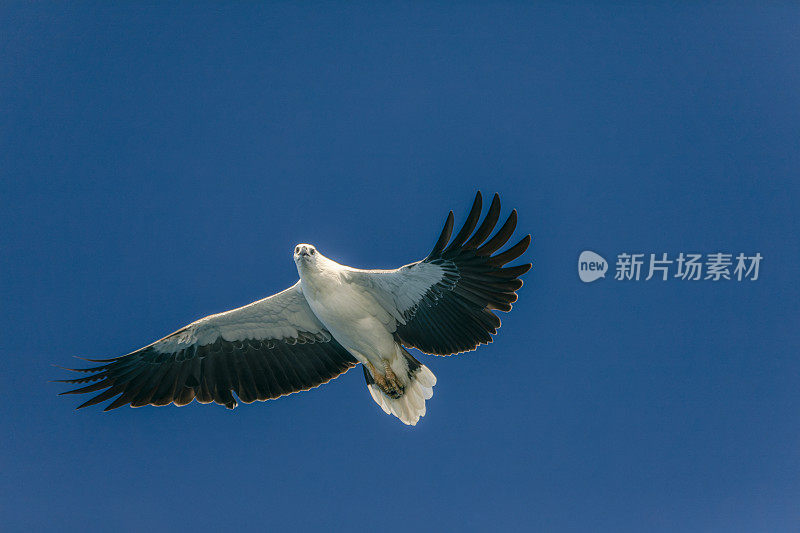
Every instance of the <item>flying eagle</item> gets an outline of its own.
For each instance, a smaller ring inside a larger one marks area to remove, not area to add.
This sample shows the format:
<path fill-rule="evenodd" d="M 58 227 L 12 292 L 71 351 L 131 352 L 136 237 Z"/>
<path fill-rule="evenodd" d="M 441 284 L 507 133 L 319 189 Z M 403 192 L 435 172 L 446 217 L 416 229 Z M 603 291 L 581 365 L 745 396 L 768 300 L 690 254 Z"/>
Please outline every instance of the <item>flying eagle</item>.
<path fill-rule="evenodd" d="M 428 354 L 449 355 L 473 350 L 491 342 L 501 323 L 494 310 L 509 312 L 523 282 L 519 278 L 533 265 L 503 266 L 522 255 L 530 244 L 530 235 L 501 253 L 495 253 L 510 239 L 517 222 L 516 209 L 491 239 L 500 214 L 499 196 L 495 194 L 483 223 L 477 228 L 482 209 L 482 199 L 479 191 L 465 223 L 451 242 L 454 218 L 452 210 L 432 251 L 424 259 L 393 270 L 364 270 L 342 265 L 324 256 L 311 244 L 298 244 L 294 249 L 294 259 L 300 280 L 288 289 L 235 310 L 204 317 L 155 342 L 129 354 L 111 359 L 87 359 L 101 365 L 72 371 L 92 373 L 84 378 L 56 381 L 86 385 L 60 394 L 99 393 L 77 408 L 91 406 L 118 396 L 104 411 L 127 405 L 186 405 L 195 399 L 201 403 L 216 403 L 232 409 L 238 404 L 233 394 L 246 403 L 268 400 L 325 384 L 361 362 L 369 392 L 380 408 L 412 426 L 426 413 L 425 401 L 432 397 L 436 376 L 405 349 L 414 348 Z"/>

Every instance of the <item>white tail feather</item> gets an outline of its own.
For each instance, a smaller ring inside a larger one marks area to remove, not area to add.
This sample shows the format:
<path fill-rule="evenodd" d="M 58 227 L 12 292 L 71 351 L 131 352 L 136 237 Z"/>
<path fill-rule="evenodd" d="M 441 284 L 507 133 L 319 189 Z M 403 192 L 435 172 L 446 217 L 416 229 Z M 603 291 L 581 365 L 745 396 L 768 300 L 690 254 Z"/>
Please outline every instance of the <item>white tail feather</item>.
<path fill-rule="evenodd" d="M 421 417 L 425 416 L 426 412 L 425 401 L 433 396 L 433 388 L 436 383 L 436 376 L 423 364 L 414 375 L 412 381 L 406 385 L 404 394 L 399 398 L 395 399 L 388 396 L 374 383 L 367 385 L 370 393 L 375 402 L 382 408 L 385 413 L 394 415 L 407 425 L 415 425 Z"/>

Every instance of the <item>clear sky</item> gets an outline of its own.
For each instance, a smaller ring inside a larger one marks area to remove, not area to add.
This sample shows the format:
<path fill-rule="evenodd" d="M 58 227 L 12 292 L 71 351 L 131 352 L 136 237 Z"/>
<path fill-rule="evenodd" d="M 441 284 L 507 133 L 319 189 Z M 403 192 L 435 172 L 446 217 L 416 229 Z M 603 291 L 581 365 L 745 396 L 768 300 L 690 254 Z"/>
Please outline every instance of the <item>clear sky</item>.
<path fill-rule="evenodd" d="M 0 518 L 6 531 L 356 530 L 405 531 L 796 531 L 800 523 L 800 392 L 797 205 L 800 198 L 800 8 L 719 3 L 712 7 L 521 4 L 331 3 L 134 7 L 132 3 L 5 4 L 0 9 L 0 371 Z M 505 213 L 518 208 L 520 232 L 534 235 L 526 283 L 493 345 L 453 358 L 420 357 L 440 379 L 426 417 L 414 428 L 384 414 L 370 398 L 359 368 L 311 392 L 228 410 L 216 406 L 73 411 L 80 399 L 55 395 L 65 387 L 45 382 L 67 374 L 51 364 L 75 365 L 71 356 L 110 357 L 128 352 L 205 315 L 245 304 L 288 287 L 297 277 L 291 251 L 296 242 L 311 242 L 332 259 L 357 267 L 390 268 L 421 258 L 429 251 L 450 208 L 462 222 L 477 190 L 501 193 Z M 591 249 L 613 263 L 619 253 L 759 253 L 764 257 L 757 281 L 614 281 L 613 274 L 588 285 L 578 279 L 577 257 Z"/>

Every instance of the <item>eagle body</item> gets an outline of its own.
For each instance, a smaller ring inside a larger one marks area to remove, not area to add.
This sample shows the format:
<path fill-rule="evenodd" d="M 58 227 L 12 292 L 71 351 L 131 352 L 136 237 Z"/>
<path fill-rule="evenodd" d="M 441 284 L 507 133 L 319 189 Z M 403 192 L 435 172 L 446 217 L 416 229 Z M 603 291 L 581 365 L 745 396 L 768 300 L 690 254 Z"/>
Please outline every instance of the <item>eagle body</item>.
<path fill-rule="evenodd" d="M 296 247 L 295 259 L 303 293 L 312 311 L 335 339 L 361 363 L 365 366 L 365 373 L 372 396 L 383 409 L 401 419 L 405 424 L 414 425 L 425 412 L 425 400 L 431 398 L 436 379 L 432 372 L 413 358 L 394 338 L 394 319 L 381 305 L 373 292 L 358 282 L 365 275 L 379 275 L 386 272 L 355 269 L 338 263 L 326 257 L 309 244 L 301 244 Z"/>
<path fill-rule="evenodd" d="M 395 343 L 389 330 L 389 321 L 385 313 L 372 295 L 348 276 L 347 267 L 340 265 L 316 252 L 316 261 L 299 259 L 298 272 L 303 293 L 311 309 L 320 321 L 339 343 L 349 350 L 360 362 L 378 364 L 393 351 Z"/>
<path fill-rule="evenodd" d="M 482 198 L 478 192 L 462 229 L 453 237 L 453 212 L 449 213 L 439 238 L 426 258 L 392 270 L 363 270 L 342 265 L 324 256 L 311 244 L 297 244 L 293 255 L 300 280 L 288 289 L 240 308 L 202 318 L 153 343 L 121 357 L 88 360 L 100 365 L 72 370 L 89 374 L 78 379 L 56 380 L 83 386 L 61 394 L 98 393 L 77 408 L 90 406 L 113 398 L 106 411 L 126 405 L 185 405 L 193 401 L 219 404 L 233 409 L 239 402 L 263 401 L 314 388 L 361 364 L 370 396 L 388 414 L 392 414 L 406 424 L 415 425 L 426 412 L 426 400 L 432 398 L 436 377 L 406 349 L 415 348 L 426 354 L 448 355 L 469 351 L 491 342 L 501 323 L 495 311 L 509 312 L 523 281 L 519 278 L 533 265 L 504 266 L 524 253 L 530 242 L 530 235 L 501 252 L 516 228 L 517 216 L 515 209 L 495 233 L 500 211 L 500 200 L 496 193 L 481 224 Z"/>

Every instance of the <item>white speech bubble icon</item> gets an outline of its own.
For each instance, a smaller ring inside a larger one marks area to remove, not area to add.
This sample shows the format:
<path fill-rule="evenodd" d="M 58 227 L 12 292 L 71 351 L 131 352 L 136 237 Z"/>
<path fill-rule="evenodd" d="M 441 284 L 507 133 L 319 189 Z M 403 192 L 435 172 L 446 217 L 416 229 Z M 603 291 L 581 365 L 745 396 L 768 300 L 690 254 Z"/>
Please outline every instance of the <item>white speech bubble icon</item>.
<path fill-rule="evenodd" d="M 592 251 L 582 251 L 579 257 L 578 264 L 578 273 L 581 280 L 586 283 L 592 282 L 602 277 L 604 277 L 608 269 L 608 263 L 602 256 Z"/>

